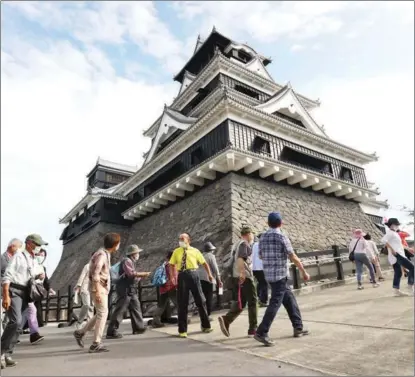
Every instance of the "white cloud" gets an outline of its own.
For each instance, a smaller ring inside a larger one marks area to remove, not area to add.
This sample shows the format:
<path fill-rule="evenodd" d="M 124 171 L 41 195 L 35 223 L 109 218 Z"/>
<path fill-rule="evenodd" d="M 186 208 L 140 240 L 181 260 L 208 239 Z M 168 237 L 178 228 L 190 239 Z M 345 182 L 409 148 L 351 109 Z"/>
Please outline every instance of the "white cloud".
<path fill-rule="evenodd" d="M 330 137 L 345 144 L 370 153 L 376 152 L 379 157 L 379 161 L 367 166 L 366 171 L 369 180 L 377 183 L 384 199 L 388 199 L 393 209 L 389 213 L 403 217 L 395 210 L 401 205 L 414 206 L 414 99 L 413 74 L 403 74 L 401 75 L 383 75 L 362 79 L 317 79 L 308 85 L 307 92 L 312 93 L 318 93 L 322 101 L 321 108 L 314 112 L 314 116 L 324 125 Z"/>
<path fill-rule="evenodd" d="M 10 239 L 37 232 L 50 242 L 49 268 L 54 268 L 59 259 L 62 246 L 58 238 L 62 228 L 57 222 L 84 194 L 86 187 L 85 175 L 94 165 L 98 156 L 114 161 L 135 165 L 141 163 L 141 154 L 149 148 L 149 141 L 142 138 L 142 131 L 150 126 L 160 114 L 164 102 L 169 103 L 178 89 L 177 84 L 157 85 L 150 86 L 139 80 L 135 81 L 117 77 L 111 64 L 101 50 L 91 47 L 83 53 L 68 42 L 55 42 L 42 51 L 15 38 L 9 51 L 2 51 L 1 102 L 1 114 L 2 134 L 1 142 L 2 212 L 2 244 L 3 250 Z"/>
<path fill-rule="evenodd" d="M 295 45 L 292 45 L 290 49 L 292 52 L 296 52 L 299 51 L 304 50 L 305 46 L 303 45 L 297 44 L 293 44 Z"/>

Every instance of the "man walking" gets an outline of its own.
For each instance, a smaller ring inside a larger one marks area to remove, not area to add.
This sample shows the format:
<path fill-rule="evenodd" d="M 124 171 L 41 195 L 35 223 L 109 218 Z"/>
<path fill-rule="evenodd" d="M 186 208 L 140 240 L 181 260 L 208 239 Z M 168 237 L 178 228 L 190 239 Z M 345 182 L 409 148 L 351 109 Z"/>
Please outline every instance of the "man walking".
<path fill-rule="evenodd" d="M 44 280 L 44 270 L 38 263 L 36 259 L 36 254 L 40 252 L 42 246 L 48 244 L 37 234 L 32 234 L 26 237 L 25 244 L 25 250 L 21 252 L 16 252 L 6 269 L 2 281 L 3 303 L 3 308 L 7 311 L 8 321 L 1 338 L 1 369 L 8 367 L 12 367 L 16 365 L 11 356 L 19 337 L 19 331 L 22 321 L 22 312 L 28 307 L 29 301 L 28 292 L 31 279 Z"/>
<path fill-rule="evenodd" d="M 127 309 L 129 310 L 133 335 L 145 333 L 145 328 L 141 308 L 141 304 L 138 297 L 138 281 L 142 278 L 148 277 L 151 272 L 135 272 L 135 264 L 139 259 L 139 255 L 142 250 L 136 245 L 130 245 L 127 249 L 125 258 L 120 265 L 120 278 L 116 283 L 116 291 L 118 299 L 107 330 L 107 339 L 117 339 L 122 338 L 122 334 L 118 332 L 119 325 L 123 319 L 125 313 Z"/>
<path fill-rule="evenodd" d="M 22 243 L 20 239 L 14 238 L 9 243 L 7 249 L 1 256 L 1 278 L 3 279 L 6 269 L 10 261 L 17 251 L 19 251 L 22 247 Z M 1 309 L 1 331 L 3 331 L 3 326 L 6 326 L 7 322 L 7 316 L 2 306 Z"/>
<path fill-rule="evenodd" d="M 266 307 L 268 302 L 268 284 L 265 278 L 262 261 L 259 257 L 259 240 L 262 234 L 260 234 L 257 241 L 253 244 L 252 249 L 252 264 L 253 274 L 257 282 L 257 293 L 259 301 L 259 307 Z"/>
<path fill-rule="evenodd" d="M 108 315 L 108 296 L 111 284 L 110 279 L 110 255 L 119 249 L 121 239 L 119 234 L 115 233 L 109 233 L 104 236 L 104 247 L 95 252 L 91 259 L 89 275 L 92 300 L 95 306 L 96 313 L 81 330 L 75 330 L 74 335 L 77 344 L 84 349 L 84 343 L 83 338 L 88 331 L 94 329 L 94 340 L 89 350 L 89 353 L 100 353 L 109 351 L 101 342 Z"/>
<path fill-rule="evenodd" d="M 82 326 L 85 319 L 88 321 L 93 317 L 94 313 L 94 306 L 91 300 L 90 290 L 89 271 L 89 267 L 90 263 L 89 262 L 84 266 L 75 288 L 75 292 L 79 294 L 80 296 L 82 306 L 79 315 L 77 319 L 76 329 L 79 330 Z"/>
<path fill-rule="evenodd" d="M 214 281 L 209 266 L 206 262 L 201 252 L 197 249 L 190 246 L 190 238 L 188 234 L 184 233 L 179 236 L 179 247 L 174 250 L 170 260 L 170 276 L 174 277 L 174 269 L 178 270 L 178 279 L 177 283 L 178 289 L 178 323 L 179 337 L 183 338 L 187 338 L 187 327 L 188 323 L 187 318 L 188 314 L 189 294 L 191 292 L 198 310 L 201 321 L 201 327 L 203 332 L 208 333 L 212 331 L 210 322 L 208 317 L 206 305 L 201 286 L 200 279 L 197 272 L 198 266 L 203 265 L 211 282 Z M 172 284 L 176 285 L 175 280 Z"/>
<path fill-rule="evenodd" d="M 290 241 L 288 237 L 281 232 L 282 218 L 279 212 L 271 212 L 268 217 L 269 230 L 261 236 L 259 247 L 259 255 L 263 262 L 263 266 L 265 277 L 271 288 L 271 298 L 268 306 L 265 312 L 263 319 L 256 332 L 255 339 L 266 346 L 271 346 L 275 343 L 270 339 L 268 334 L 273 321 L 282 303 L 286 309 L 292 324 L 294 331 L 294 337 L 299 337 L 303 335 L 308 335 L 308 331 L 304 330 L 300 311 L 295 297 L 288 283 L 287 257 L 297 266 L 300 271 L 304 280 L 307 281 L 310 277 L 304 268 L 300 260 L 295 254 Z"/>
<path fill-rule="evenodd" d="M 257 293 L 251 264 L 252 251 L 250 245 L 253 239 L 252 230 L 248 227 L 243 227 L 241 231 L 241 240 L 235 246 L 233 250 L 232 292 L 232 302 L 231 307 L 226 315 L 218 318 L 221 330 L 225 336 L 229 337 L 230 333 L 229 329 L 230 325 L 242 312 L 245 306 L 248 305 L 248 313 L 249 321 L 248 336 L 255 336 L 257 325 Z"/>

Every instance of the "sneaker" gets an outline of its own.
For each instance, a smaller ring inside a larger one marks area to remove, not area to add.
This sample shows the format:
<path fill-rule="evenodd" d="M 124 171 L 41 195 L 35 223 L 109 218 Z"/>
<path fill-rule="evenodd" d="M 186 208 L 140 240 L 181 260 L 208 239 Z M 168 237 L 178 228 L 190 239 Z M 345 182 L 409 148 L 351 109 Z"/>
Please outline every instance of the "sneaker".
<path fill-rule="evenodd" d="M 30 329 L 24 329 L 22 333 L 26 335 L 29 334 L 30 334 Z"/>
<path fill-rule="evenodd" d="M 119 339 L 123 338 L 123 335 L 121 333 L 115 332 L 116 333 L 108 334 L 106 335 L 106 339 Z"/>
<path fill-rule="evenodd" d="M 145 333 L 146 332 L 146 328 L 144 328 L 142 329 L 133 331 L 133 335 L 140 335 Z"/>
<path fill-rule="evenodd" d="M 385 281 L 385 278 L 384 277 L 380 277 L 378 280 L 381 282 Z"/>
<path fill-rule="evenodd" d="M 84 334 L 77 330 L 73 334 L 76 341 L 79 347 L 84 348 L 84 342 L 83 340 Z"/>
<path fill-rule="evenodd" d="M 409 296 L 408 294 L 398 289 L 394 289 L 394 296 L 396 297 L 400 297 Z"/>
<path fill-rule="evenodd" d="M 223 334 L 227 337 L 231 336 L 230 335 L 229 329 L 229 325 L 226 322 L 224 317 L 222 316 L 221 315 L 218 319 L 220 327 L 221 330 Z"/>
<path fill-rule="evenodd" d="M 263 336 L 256 334 L 255 333 L 254 339 L 259 342 L 263 344 L 263 345 L 267 347 L 271 347 L 275 345 L 274 341 L 267 336 Z"/>
<path fill-rule="evenodd" d="M 293 337 L 294 336 L 296 338 L 301 337 L 307 335 L 309 335 L 309 331 L 306 329 L 294 329 Z"/>
<path fill-rule="evenodd" d="M 364 286 L 362 285 L 358 285 L 358 289 L 357 287 L 358 290 L 363 290 L 364 288 Z"/>
<path fill-rule="evenodd" d="M 376 288 L 380 286 L 381 285 L 377 283 L 373 283 L 372 287 L 373 285 L 373 288 Z"/>
<path fill-rule="evenodd" d="M 268 304 L 263 302 L 259 302 L 259 307 L 264 308 L 268 306 Z"/>
<path fill-rule="evenodd" d="M 1 355 L 0 364 L 1 362 L 1 368 L 2 370 L 6 368 L 5 355 Z"/>
<path fill-rule="evenodd" d="M 5 363 L 6 367 L 13 367 L 17 365 L 17 362 L 14 361 L 11 356 L 5 356 Z"/>
<path fill-rule="evenodd" d="M 40 333 L 35 333 L 30 335 L 30 343 L 33 345 L 35 345 L 39 343 L 44 340 L 44 337 L 39 334 Z"/>
<path fill-rule="evenodd" d="M 187 333 L 185 332 L 181 333 L 178 334 L 179 338 L 187 338 Z"/>
<path fill-rule="evenodd" d="M 109 352 L 108 348 L 106 348 L 102 343 L 98 344 L 94 343 L 90 346 L 89 351 L 89 353 L 98 353 Z"/>
<path fill-rule="evenodd" d="M 256 334 L 256 329 L 249 329 L 248 332 L 248 337 L 254 337 Z"/>
<path fill-rule="evenodd" d="M 211 328 L 203 328 L 202 326 L 201 331 L 204 333 L 209 333 L 213 332 L 213 329 Z"/>

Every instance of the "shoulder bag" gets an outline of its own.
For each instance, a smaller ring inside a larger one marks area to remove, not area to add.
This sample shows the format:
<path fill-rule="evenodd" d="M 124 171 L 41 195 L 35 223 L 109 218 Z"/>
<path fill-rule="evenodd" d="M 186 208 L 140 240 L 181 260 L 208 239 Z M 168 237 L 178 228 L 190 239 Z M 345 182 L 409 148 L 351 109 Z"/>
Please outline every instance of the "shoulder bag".
<path fill-rule="evenodd" d="M 359 238 L 356 243 L 352 251 L 349 255 L 349 260 L 352 262 L 356 261 L 355 260 L 355 250 L 360 240 L 360 238 Z"/>
<path fill-rule="evenodd" d="M 23 254 L 27 262 L 28 270 L 29 270 L 29 274 L 31 277 L 28 284 L 28 293 L 30 301 L 34 302 L 39 301 L 40 301 L 47 298 L 48 293 L 44 286 L 44 285 L 43 281 L 39 282 L 36 281 L 36 277 L 33 275 L 33 271 L 31 267 L 29 265 L 29 261 L 26 254 L 24 252 Z"/>

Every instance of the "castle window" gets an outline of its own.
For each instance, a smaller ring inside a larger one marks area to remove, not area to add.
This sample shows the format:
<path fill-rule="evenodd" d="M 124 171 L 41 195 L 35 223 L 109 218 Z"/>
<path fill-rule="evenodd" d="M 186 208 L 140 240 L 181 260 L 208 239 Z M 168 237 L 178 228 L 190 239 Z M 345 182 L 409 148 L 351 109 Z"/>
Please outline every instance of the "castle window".
<path fill-rule="evenodd" d="M 351 169 L 344 167 L 342 167 L 341 170 L 340 175 L 340 179 L 342 179 L 348 181 L 353 182 L 353 178 L 352 174 Z"/>
<path fill-rule="evenodd" d="M 125 177 L 121 175 L 115 174 L 106 173 L 106 181 L 110 183 L 120 183 L 124 181 Z"/>
<path fill-rule="evenodd" d="M 192 152 L 191 153 L 191 165 L 192 167 L 197 165 L 201 163 L 202 162 L 204 158 L 203 153 L 203 151 L 201 147 L 199 147 Z"/>
<path fill-rule="evenodd" d="M 255 153 L 271 156 L 271 150 L 270 143 L 269 141 L 262 138 L 263 137 L 256 136 L 252 144 L 252 151 Z"/>
<path fill-rule="evenodd" d="M 284 147 L 280 157 L 281 160 L 304 168 L 328 175 L 332 175 L 332 168 L 331 163 L 320 159 L 310 155 L 299 152 L 298 151 L 288 147 Z"/>
<path fill-rule="evenodd" d="M 239 92 L 256 99 L 259 99 L 259 94 L 256 92 L 252 90 L 247 87 L 237 84 L 235 84 L 234 89 Z"/>

